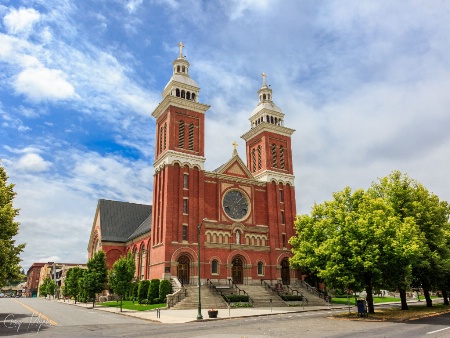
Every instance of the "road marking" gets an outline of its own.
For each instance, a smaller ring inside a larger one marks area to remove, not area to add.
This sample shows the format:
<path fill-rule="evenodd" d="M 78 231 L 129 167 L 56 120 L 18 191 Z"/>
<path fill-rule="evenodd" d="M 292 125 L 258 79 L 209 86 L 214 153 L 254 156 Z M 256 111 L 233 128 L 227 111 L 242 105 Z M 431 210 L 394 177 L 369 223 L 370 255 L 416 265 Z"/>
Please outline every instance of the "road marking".
<path fill-rule="evenodd" d="M 431 334 L 439 332 L 445 330 L 450 329 L 450 327 L 446 327 L 446 328 L 441 329 L 429 332 L 427 332 L 427 334 Z"/>
<path fill-rule="evenodd" d="M 54 321 L 49 318 L 43 314 L 35 310 L 21 302 L 15 299 L 12 299 L 15 301 L 26 308 L 31 311 L 39 317 L 42 318 L 47 321 L 52 325 L 57 326 L 58 324 Z"/>

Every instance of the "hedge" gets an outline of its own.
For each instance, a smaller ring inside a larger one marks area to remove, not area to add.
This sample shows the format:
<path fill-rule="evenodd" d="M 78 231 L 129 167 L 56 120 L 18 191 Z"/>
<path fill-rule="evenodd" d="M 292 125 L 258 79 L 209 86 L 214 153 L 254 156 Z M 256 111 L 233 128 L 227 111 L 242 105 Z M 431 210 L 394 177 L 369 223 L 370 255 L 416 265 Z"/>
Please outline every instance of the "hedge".
<path fill-rule="evenodd" d="M 229 302 L 248 302 L 249 300 L 249 296 L 247 295 L 237 295 L 232 294 L 228 295 L 225 295 L 225 297 L 228 301 Z"/>

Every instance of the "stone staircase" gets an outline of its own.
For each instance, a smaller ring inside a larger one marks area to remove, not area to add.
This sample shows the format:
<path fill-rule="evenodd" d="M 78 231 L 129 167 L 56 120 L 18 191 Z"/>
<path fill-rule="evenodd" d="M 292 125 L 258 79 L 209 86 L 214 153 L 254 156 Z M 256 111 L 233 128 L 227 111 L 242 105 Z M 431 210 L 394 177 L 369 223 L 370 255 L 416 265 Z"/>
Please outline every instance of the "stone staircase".
<path fill-rule="evenodd" d="M 205 285 L 201 286 L 201 305 L 202 309 L 222 309 L 227 308 L 226 302 L 216 292 Z M 184 286 L 186 290 L 186 297 L 182 300 L 172 307 L 172 309 L 194 309 L 198 308 L 198 289 L 197 285 L 185 285 Z"/>
<path fill-rule="evenodd" d="M 253 301 L 253 308 L 268 307 L 284 307 L 288 305 L 277 295 L 277 293 L 270 290 L 260 285 L 238 285 L 239 288 L 247 293 Z M 272 302 L 269 300 L 272 299 Z"/>
<path fill-rule="evenodd" d="M 296 290 L 305 297 L 308 301 L 305 305 L 306 306 L 325 306 L 330 304 L 325 300 L 317 296 L 317 294 L 308 290 L 307 288 L 299 284 L 298 284 L 289 285 L 291 289 Z"/>

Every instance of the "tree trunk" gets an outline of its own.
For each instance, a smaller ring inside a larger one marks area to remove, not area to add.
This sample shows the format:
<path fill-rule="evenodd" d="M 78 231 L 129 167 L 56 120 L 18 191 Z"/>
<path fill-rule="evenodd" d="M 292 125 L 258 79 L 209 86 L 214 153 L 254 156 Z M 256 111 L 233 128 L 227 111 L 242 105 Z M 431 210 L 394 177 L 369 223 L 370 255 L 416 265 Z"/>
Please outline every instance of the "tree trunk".
<path fill-rule="evenodd" d="M 121 294 L 120 301 L 120 310 L 122 313 L 122 301 L 123 297 Z"/>
<path fill-rule="evenodd" d="M 365 291 L 366 289 L 366 294 L 367 294 L 366 298 L 368 306 L 368 313 L 372 314 L 376 313 L 374 311 L 373 294 L 373 292 L 372 294 L 373 289 L 371 285 L 370 286 L 366 286 Z"/>
<path fill-rule="evenodd" d="M 444 300 L 444 305 L 449 305 L 448 293 L 445 288 L 442 289 L 442 293 Z"/>
<path fill-rule="evenodd" d="M 424 294 L 426 301 L 427 307 L 432 307 L 432 299 L 431 301 L 429 290 L 424 288 Z"/>
<path fill-rule="evenodd" d="M 408 307 L 406 297 L 406 290 L 401 288 L 399 289 L 401 301 L 401 309 L 404 310 L 408 310 Z"/>

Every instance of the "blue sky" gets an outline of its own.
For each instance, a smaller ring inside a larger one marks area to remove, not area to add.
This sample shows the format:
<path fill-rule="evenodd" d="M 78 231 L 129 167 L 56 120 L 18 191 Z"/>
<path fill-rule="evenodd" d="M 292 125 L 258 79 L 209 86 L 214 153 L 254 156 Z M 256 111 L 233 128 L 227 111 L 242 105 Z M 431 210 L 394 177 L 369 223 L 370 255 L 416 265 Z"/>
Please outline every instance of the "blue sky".
<path fill-rule="evenodd" d="M 450 3 L 443 1 L 353 1 L 226 0 L 221 1 L 69 0 L 1 0 L 0 6 L 0 158 L 17 192 L 15 206 L 21 209 L 18 220 L 21 224 L 17 242 L 26 242 L 27 246 L 22 256 L 25 270 L 36 261 L 86 262 L 87 246 L 98 198 L 152 204 L 154 121 L 151 114 L 161 99 L 161 92 L 171 76 L 171 63 L 178 55 L 178 42 L 183 41 L 185 54 L 190 64 L 190 76 L 201 86 L 200 101 L 212 106 L 206 114 L 206 170 L 213 170 L 231 158 L 233 141 L 239 142 L 238 151 L 245 160 L 245 143 L 240 138 L 250 127 L 248 119 L 258 100 L 257 92 L 262 82 L 260 73 L 265 72 L 272 89 L 274 101 L 285 113 L 285 125 L 296 130 L 293 136 L 293 157 L 298 213 L 308 213 L 315 202 L 320 203 L 345 187 L 367 188 L 371 182 L 398 169 L 421 182 L 442 199 L 449 201 L 450 128 Z"/>

